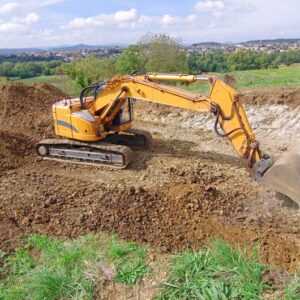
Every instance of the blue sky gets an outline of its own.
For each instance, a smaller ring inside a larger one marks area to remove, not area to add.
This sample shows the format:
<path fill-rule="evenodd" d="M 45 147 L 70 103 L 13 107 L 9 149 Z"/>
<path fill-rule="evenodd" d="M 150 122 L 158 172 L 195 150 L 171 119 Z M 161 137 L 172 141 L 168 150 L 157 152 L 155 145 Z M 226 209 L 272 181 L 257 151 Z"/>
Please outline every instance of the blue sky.
<path fill-rule="evenodd" d="M 164 32 L 181 39 L 182 43 L 189 43 L 205 41 L 217 41 L 222 42 L 269 38 L 300 37 L 300 0 L 187 0 L 183 1 L 175 0 L 149 0 L 145 1 L 131 0 L 109 0 L 105 1 L 87 0 L 82 1 L 70 0 L 0 0 L 0 48 L 51 46 L 82 43 L 98 45 L 103 44 L 125 44 L 136 43 L 146 32 Z"/>

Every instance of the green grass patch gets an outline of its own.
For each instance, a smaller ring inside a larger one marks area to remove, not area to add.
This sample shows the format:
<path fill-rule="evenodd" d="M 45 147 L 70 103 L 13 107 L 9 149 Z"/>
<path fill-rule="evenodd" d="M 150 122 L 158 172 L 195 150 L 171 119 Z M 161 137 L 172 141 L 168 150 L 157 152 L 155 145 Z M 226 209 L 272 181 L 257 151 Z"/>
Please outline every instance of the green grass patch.
<path fill-rule="evenodd" d="M 64 75 L 55 75 L 51 76 L 41 76 L 18 80 L 26 84 L 44 83 L 47 84 L 54 86 L 63 91 L 71 96 L 78 97 L 80 93 L 81 90 L 81 86 L 80 88 L 75 81 L 71 80 L 68 76 Z"/>
<path fill-rule="evenodd" d="M 295 277 L 293 283 L 286 287 L 285 292 L 285 299 L 288 300 L 299 300 L 300 298 L 300 281 L 299 277 Z"/>
<path fill-rule="evenodd" d="M 102 276 L 100 266 L 109 264 L 110 268 L 116 270 L 116 275 L 112 280 L 128 285 L 138 283 L 141 279 L 149 270 L 146 264 L 146 249 L 138 246 L 134 243 L 128 243 L 119 240 L 114 236 L 101 236 L 91 235 L 74 240 L 61 241 L 55 238 L 33 235 L 28 238 L 25 242 L 24 247 L 16 249 L 14 253 L 6 258 L 3 267 L 0 271 L 2 280 L 0 284 L 0 300 L 25 299 L 47 300 L 60 299 L 93 299 L 93 292 L 97 279 Z"/>
<path fill-rule="evenodd" d="M 136 243 L 126 243 L 123 241 L 119 240 L 115 237 L 112 237 L 112 242 L 108 249 L 108 255 L 112 261 L 116 266 L 117 273 L 114 277 L 114 281 L 126 284 L 135 284 L 139 282 L 143 276 L 149 273 L 150 269 L 145 263 L 147 255 L 147 249 L 144 247 L 140 247 L 136 245 Z"/>
<path fill-rule="evenodd" d="M 234 77 L 236 81 L 236 88 L 259 88 L 277 86 L 295 85 L 300 84 L 300 64 L 294 64 L 290 66 L 281 66 L 277 69 L 248 70 L 244 71 L 238 71 L 226 73 Z M 72 96 L 79 96 L 81 89 L 76 82 L 65 75 L 54 75 L 52 76 L 42 76 L 25 79 L 15 79 L 27 84 L 44 83 L 54 86 Z M 209 94 L 209 84 L 202 82 L 189 85 L 178 84 L 177 86 L 183 89 L 193 92 L 205 94 Z M 211 73 L 210 75 L 217 76 L 224 79 L 224 73 Z"/>
<path fill-rule="evenodd" d="M 0 300 L 49 300 L 64 299 L 89 300 L 95 297 L 94 291 L 104 290 L 106 285 L 115 281 L 124 288 L 124 299 L 128 291 L 139 290 L 137 286 L 142 280 L 146 281 L 157 277 L 155 264 L 159 263 L 152 260 L 153 270 L 147 265 L 147 248 L 139 246 L 135 243 L 122 241 L 114 235 L 99 235 L 90 235 L 73 240 L 62 241 L 55 238 L 37 235 L 33 235 L 26 239 L 23 246 L 17 249 L 10 256 L 1 251 L 0 282 Z M 295 274 L 286 287 L 268 286 L 264 281 L 263 271 L 270 268 L 261 264 L 258 259 L 258 249 L 248 250 L 233 249 L 222 241 L 215 241 L 212 246 L 201 251 L 186 251 L 173 257 L 168 266 L 167 275 L 161 283 L 162 288 L 155 298 L 160 300 L 195 299 L 211 300 L 242 299 L 248 300 L 263 299 L 265 295 L 274 295 L 273 299 L 295 300 L 300 298 L 300 277 Z M 152 294 L 157 293 L 156 288 Z M 157 270 L 161 269 L 161 264 Z"/>
<path fill-rule="evenodd" d="M 295 85 L 300 84 L 300 64 L 296 64 L 289 66 L 281 66 L 277 69 L 250 70 L 244 71 L 238 71 L 225 73 L 234 77 L 236 81 L 235 87 L 238 89 L 243 88 L 260 88 L 276 86 L 280 86 Z M 209 90 L 209 84 L 201 82 L 186 87 L 187 90 L 194 92 L 200 93 L 204 93 L 208 94 Z M 225 74 L 219 73 L 212 73 L 208 75 L 219 76 L 217 77 L 223 78 Z"/>
<path fill-rule="evenodd" d="M 250 255 L 244 250 L 233 249 L 222 241 L 216 241 L 211 248 L 199 252 L 187 251 L 175 256 L 169 267 L 168 277 L 162 282 L 163 288 L 156 298 L 160 300 L 183 299 L 223 300 L 228 299 L 262 299 L 264 290 L 273 288 L 268 286 L 263 281 L 263 272 L 265 267 L 258 261 L 257 249 L 253 250 Z M 285 290 L 285 295 L 283 299 L 299 299 L 299 293 L 300 281 L 298 276 L 296 281 Z"/>

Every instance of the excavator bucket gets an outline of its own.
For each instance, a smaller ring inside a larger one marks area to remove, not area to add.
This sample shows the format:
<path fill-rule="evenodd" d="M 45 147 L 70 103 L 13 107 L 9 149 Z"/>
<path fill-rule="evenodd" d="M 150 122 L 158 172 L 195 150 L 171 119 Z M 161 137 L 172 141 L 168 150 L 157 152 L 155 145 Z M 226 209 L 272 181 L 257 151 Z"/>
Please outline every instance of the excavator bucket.
<path fill-rule="evenodd" d="M 288 153 L 275 161 L 274 165 L 266 171 L 261 180 L 261 183 L 284 195 L 288 196 L 292 200 L 300 206 L 300 145 L 298 148 Z"/>

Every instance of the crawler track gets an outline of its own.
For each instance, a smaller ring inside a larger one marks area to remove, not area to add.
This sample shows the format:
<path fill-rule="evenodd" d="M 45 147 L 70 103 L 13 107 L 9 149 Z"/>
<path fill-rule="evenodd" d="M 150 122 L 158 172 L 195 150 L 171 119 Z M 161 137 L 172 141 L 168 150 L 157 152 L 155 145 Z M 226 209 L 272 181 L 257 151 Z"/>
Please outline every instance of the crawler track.
<path fill-rule="evenodd" d="M 85 143 L 67 139 L 49 139 L 39 142 L 36 146 L 37 154 L 45 159 L 78 164 L 85 165 L 107 165 L 118 168 L 126 168 L 131 161 L 132 157 L 132 150 L 125 146 L 108 144 L 100 142 L 92 143 Z"/>

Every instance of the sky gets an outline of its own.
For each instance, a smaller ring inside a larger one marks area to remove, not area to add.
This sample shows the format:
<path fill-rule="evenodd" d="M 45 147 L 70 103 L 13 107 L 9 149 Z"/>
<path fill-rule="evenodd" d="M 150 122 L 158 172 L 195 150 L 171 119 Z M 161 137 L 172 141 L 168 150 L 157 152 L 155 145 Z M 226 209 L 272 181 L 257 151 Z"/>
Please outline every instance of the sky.
<path fill-rule="evenodd" d="M 223 42 L 237 42 L 258 39 L 281 38 L 300 38 L 300 0 L 165 0 L 125 0 L 86 0 L 82 1 L 72 0 L 0 0 L 0 48 L 20 48 L 71 45 L 82 43 L 94 45 L 121 44 L 130 44 L 135 43 L 148 32 L 157 33 L 166 33 L 181 40 L 185 44 L 210 41 Z"/>

